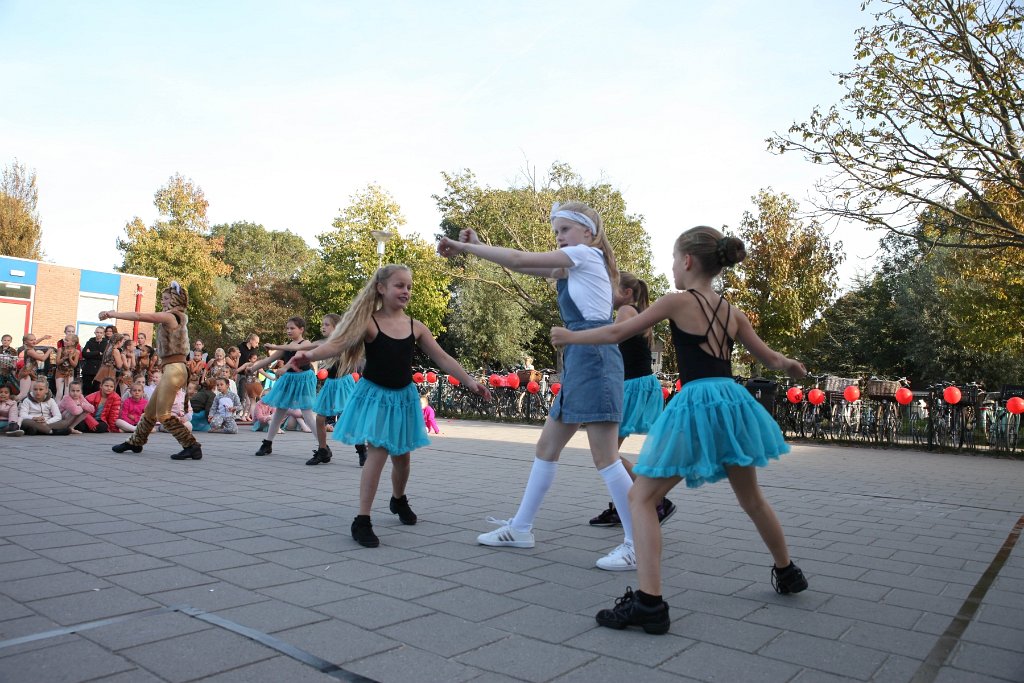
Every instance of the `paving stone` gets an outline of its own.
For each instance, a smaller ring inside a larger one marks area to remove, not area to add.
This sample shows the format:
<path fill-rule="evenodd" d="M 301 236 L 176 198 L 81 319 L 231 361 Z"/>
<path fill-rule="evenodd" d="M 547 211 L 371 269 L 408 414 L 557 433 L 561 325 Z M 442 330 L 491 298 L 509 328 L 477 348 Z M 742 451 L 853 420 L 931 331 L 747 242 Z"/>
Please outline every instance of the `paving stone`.
<path fill-rule="evenodd" d="M 171 566 L 161 568 L 116 575 L 109 577 L 110 581 L 131 591 L 143 595 L 162 592 L 176 589 L 215 583 L 216 579 L 183 567 Z"/>
<path fill-rule="evenodd" d="M 286 656 L 278 656 L 271 659 L 245 666 L 223 673 L 204 678 L 202 683 L 250 683 L 266 681 L 271 682 L 285 681 L 289 683 L 335 683 L 340 679 L 331 675 L 320 673 L 317 669 Z"/>
<path fill-rule="evenodd" d="M 412 602 L 373 593 L 367 593 L 342 600 L 316 606 L 316 611 L 351 623 L 372 630 L 434 613 L 432 610 Z"/>
<path fill-rule="evenodd" d="M 1024 651 L 1019 646 L 1011 651 L 970 642 L 961 642 L 956 648 L 951 658 L 951 664 L 958 669 L 1012 681 L 1024 679 Z"/>
<path fill-rule="evenodd" d="M 685 683 L 699 680 L 659 670 L 647 665 L 613 660 L 592 661 L 555 679 L 556 683 L 622 683 L 626 681 L 641 681 L 645 683 Z"/>
<path fill-rule="evenodd" d="M 112 585 L 106 581 L 82 572 L 69 571 L 63 573 L 9 581 L 0 584 L 0 592 L 17 601 L 26 602 L 65 595 L 108 588 Z"/>
<path fill-rule="evenodd" d="M 497 673 L 502 673 L 529 681 L 546 681 L 575 669 L 594 659 L 596 655 L 554 646 L 518 636 L 509 637 L 456 657 L 460 663 Z"/>
<path fill-rule="evenodd" d="M 309 575 L 302 571 L 288 568 L 272 563 L 263 562 L 244 566 L 212 571 L 208 572 L 213 576 L 240 587 L 250 589 L 265 588 L 307 580 Z"/>
<path fill-rule="evenodd" d="M 575 614 L 569 614 L 537 605 L 531 604 L 517 610 L 503 614 L 483 622 L 482 625 L 491 627 L 512 633 L 535 638 L 551 643 L 561 643 L 594 629 L 594 618 Z"/>
<path fill-rule="evenodd" d="M 266 600 L 266 601 L 224 610 L 218 612 L 218 616 L 225 618 L 245 626 L 270 634 L 304 625 L 325 621 L 328 617 L 324 614 L 276 600 Z"/>
<path fill-rule="evenodd" d="M 100 590 L 34 601 L 29 605 L 32 609 L 62 625 L 70 625 L 137 612 L 159 607 L 159 603 L 135 594 L 118 587 L 111 587 Z"/>
<path fill-rule="evenodd" d="M 92 575 L 103 577 L 171 566 L 169 562 L 143 555 L 130 554 L 100 559 L 71 563 L 74 568 Z"/>
<path fill-rule="evenodd" d="M 0 680 L 11 681 L 37 681 L 49 683 L 76 683 L 131 670 L 135 668 L 133 664 L 122 657 L 107 651 L 83 639 L 77 639 L 72 642 L 59 643 L 44 649 L 31 651 L 0 658 Z"/>
<path fill-rule="evenodd" d="M 463 665 L 417 648 L 404 645 L 380 655 L 373 655 L 352 663 L 345 668 L 350 671 L 381 683 L 408 683 L 412 671 L 417 682 L 456 683 L 475 679 L 482 674 L 479 669 Z"/>
<path fill-rule="evenodd" d="M 367 631 L 362 628 L 335 620 L 332 620 L 275 633 L 276 637 L 330 662 L 341 664 L 362 659 L 368 656 L 398 648 L 401 643 Z"/>
<path fill-rule="evenodd" d="M 185 605 L 206 611 L 217 611 L 261 601 L 265 599 L 260 594 L 219 581 L 217 582 L 154 593 L 147 596 L 167 606 L 178 605 Z"/>
<path fill-rule="evenodd" d="M 127 555 L 133 551 L 108 543 L 91 543 L 68 547 L 43 549 L 38 553 L 56 561 L 69 563 L 73 562 Z"/>
<path fill-rule="evenodd" d="M 225 549 L 218 549 L 182 554 L 166 555 L 166 557 L 177 564 L 199 571 L 206 572 L 242 567 L 247 565 L 264 564 L 260 559 L 237 551 Z"/>
<path fill-rule="evenodd" d="M 221 629 L 213 629 L 166 639 L 160 642 L 137 646 L 120 651 L 120 654 L 159 676 L 173 683 L 178 683 L 216 674 L 241 666 L 272 658 L 277 652 L 244 637 Z"/>
<path fill-rule="evenodd" d="M 303 607 L 311 607 L 334 602 L 356 596 L 365 594 L 364 590 L 321 579 L 312 578 L 307 580 L 261 588 L 257 591 L 261 594 Z"/>
<path fill-rule="evenodd" d="M 776 659 L 860 680 L 868 680 L 887 658 L 883 653 L 860 646 L 794 633 L 785 633 L 761 650 L 760 654 Z"/>
<path fill-rule="evenodd" d="M 130 619 L 82 631 L 81 636 L 114 652 L 150 643 L 158 643 L 177 636 L 211 630 L 216 627 L 204 621 L 191 617 L 179 612 L 166 612 L 152 615 L 141 615 L 134 619 Z"/>
<path fill-rule="evenodd" d="M 416 603 L 448 614 L 472 621 L 483 621 L 524 607 L 526 603 L 521 600 L 514 599 L 504 596 L 495 595 L 473 588 L 462 587 L 452 590 L 425 596 L 416 600 Z"/>
<path fill-rule="evenodd" d="M 35 557 L 36 558 L 0 564 L 0 588 L 5 583 L 22 579 L 62 573 L 67 572 L 67 567 L 60 563 L 45 558 Z M 6 549 L 0 549 L 0 553 L 5 553 Z"/>

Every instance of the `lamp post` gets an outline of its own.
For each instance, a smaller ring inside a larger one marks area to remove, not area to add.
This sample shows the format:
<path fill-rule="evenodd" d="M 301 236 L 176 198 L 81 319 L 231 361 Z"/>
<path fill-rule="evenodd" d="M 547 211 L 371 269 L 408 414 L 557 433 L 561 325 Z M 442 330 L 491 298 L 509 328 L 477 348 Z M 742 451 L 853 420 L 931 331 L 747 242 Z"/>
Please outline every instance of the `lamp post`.
<path fill-rule="evenodd" d="M 378 264 L 378 270 L 382 265 L 382 261 L 386 243 L 394 236 L 392 232 L 381 230 L 374 230 L 370 232 L 377 242 Z"/>

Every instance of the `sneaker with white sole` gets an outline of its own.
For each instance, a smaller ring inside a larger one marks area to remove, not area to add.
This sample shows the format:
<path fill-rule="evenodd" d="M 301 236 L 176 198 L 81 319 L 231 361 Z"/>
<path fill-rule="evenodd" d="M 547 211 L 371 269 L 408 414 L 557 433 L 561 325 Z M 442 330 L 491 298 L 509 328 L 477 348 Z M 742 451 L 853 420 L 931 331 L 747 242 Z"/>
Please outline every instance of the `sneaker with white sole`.
<path fill-rule="evenodd" d="M 534 535 L 529 531 L 516 531 L 511 526 L 511 520 L 499 520 L 488 516 L 487 522 L 501 526 L 493 531 L 479 535 L 477 539 L 478 543 L 484 545 L 498 547 L 533 548 L 535 544 Z"/>
<path fill-rule="evenodd" d="M 637 562 L 634 548 L 631 543 L 622 543 L 607 555 L 597 560 L 595 565 L 599 568 L 610 571 L 629 571 L 637 569 Z"/>

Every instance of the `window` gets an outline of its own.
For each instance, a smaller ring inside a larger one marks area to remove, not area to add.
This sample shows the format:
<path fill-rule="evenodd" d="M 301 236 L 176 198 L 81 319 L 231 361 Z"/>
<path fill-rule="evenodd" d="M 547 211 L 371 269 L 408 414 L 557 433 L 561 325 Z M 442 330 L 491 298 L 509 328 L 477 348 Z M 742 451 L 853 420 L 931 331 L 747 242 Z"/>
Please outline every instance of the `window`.
<path fill-rule="evenodd" d="M 0 282 L 0 298 L 24 299 L 28 300 L 32 300 L 32 286 L 12 283 Z"/>

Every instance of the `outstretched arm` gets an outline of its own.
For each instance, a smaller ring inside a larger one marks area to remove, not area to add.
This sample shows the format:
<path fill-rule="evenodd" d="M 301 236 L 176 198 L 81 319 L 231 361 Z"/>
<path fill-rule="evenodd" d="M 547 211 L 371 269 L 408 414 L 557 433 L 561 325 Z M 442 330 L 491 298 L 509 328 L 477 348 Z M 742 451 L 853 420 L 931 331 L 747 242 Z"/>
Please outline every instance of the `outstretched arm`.
<path fill-rule="evenodd" d="M 617 343 L 642 333 L 662 320 L 671 318 L 679 302 L 679 294 L 666 294 L 641 313 L 625 320 L 614 324 L 582 331 L 571 331 L 563 327 L 551 327 L 551 342 L 556 346 L 564 346 L 572 344 L 608 344 Z"/>
<path fill-rule="evenodd" d="M 770 369 L 785 371 L 792 379 L 799 379 L 807 376 L 807 370 L 803 364 L 772 349 L 757 335 L 745 314 L 735 309 L 734 310 L 738 315 L 739 326 L 736 337 L 752 355 Z"/>
<path fill-rule="evenodd" d="M 456 377 L 467 389 L 489 401 L 491 397 L 489 389 L 478 382 L 454 359 L 439 346 L 429 329 L 421 322 L 417 320 L 414 323 L 414 332 L 417 344 L 437 364 L 439 368 Z"/>
<path fill-rule="evenodd" d="M 446 237 L 441 239 L 437 251 L 443 256 L 450 258 L 462 253 L 468 253 L 521 273 L 546 277 L 565 277 L 561 271 L 574 265 L 572 259 L 566 254 L 559 250 L 547 252 L 530 252 L 487 245 L 480 242 L 474 230 L 466 229 L 461 232 L 459 242 Z"/>
<path fill-rule="evenodd" d="M 159 323 L 174 327 L 178 327 L 178 320 L 176 316 L 169 312 L 163 311 L 151 313 L 147 313 L 131 311 L 124 311 L 109 310 L 100 312 L 98 317 L 102 321 L 110 318 L 144 322 Z"/>
<path fill-rule="evenodd" d="M 320 340 L 312 341 L 306 341 L 299 344 L 294 344 L 290 345 L 284 344 L 264 344 L 265 348 L 271 351 L 300 350 L 298 351 L 315 349 L 327 341 L 325 338 Z"/>

